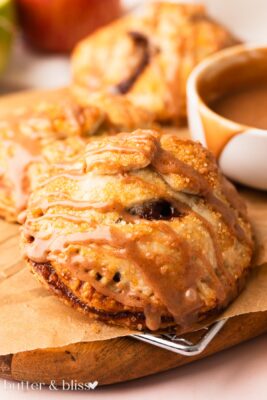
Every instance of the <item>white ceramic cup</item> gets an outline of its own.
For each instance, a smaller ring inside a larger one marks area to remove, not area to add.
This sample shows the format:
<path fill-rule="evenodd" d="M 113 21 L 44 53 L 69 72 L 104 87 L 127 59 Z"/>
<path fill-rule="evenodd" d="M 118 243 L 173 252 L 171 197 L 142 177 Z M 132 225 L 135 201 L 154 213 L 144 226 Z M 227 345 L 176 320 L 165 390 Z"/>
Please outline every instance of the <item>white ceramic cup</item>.
<path fill-rule="evenodd" d="M 192 138 L 199 141 L 214 153 L 224 174 L 235 181 L 258 189 L 267 190 L 267 130 L 260 129 L 240 124 L 225 118 L 214 112 L 208 105 L 212 98 L 219 97 L 218 93 L 226 94 L 231 91 L 233 85 L 244 87 L 247 79 L 251 79 L 259 74 L 267 76 L 267 47 L 239 45 L 222 51 L 209 57 L 196 67 L 189 78 L 187 86 L 187 101 L 189 124 Z"/>

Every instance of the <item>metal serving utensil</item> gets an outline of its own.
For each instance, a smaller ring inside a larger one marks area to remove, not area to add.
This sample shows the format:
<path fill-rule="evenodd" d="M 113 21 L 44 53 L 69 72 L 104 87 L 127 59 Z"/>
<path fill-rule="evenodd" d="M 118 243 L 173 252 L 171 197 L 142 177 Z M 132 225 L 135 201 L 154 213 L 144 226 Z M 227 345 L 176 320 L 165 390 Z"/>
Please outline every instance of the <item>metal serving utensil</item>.
<path fill-rule="evenodd" d="M 163 334 L 155 334 L 147 333 L 133 334 L 129 336 L 133 338 L 139 340 L 175 353 L 180 354 L 186 356 L 194 356 L 199 354 L 203 352 L 211 342 L 214 338 L 220 331 L 226 323 L 228 319 L 224 319 L 214 323 L 208 327 L 204 328 L 206 332 L 204 334 L 198 342 L 194 343 L 182 337 L 178 337 L 174 334 L 169 333 Z"/>

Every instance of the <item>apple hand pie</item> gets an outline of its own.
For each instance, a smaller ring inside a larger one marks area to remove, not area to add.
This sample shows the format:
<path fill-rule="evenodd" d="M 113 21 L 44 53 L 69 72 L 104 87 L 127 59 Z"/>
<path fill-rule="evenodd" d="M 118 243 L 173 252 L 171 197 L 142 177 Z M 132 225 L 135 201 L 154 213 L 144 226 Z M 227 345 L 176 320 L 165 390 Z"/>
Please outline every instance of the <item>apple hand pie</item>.
<path fill-rule="evenodd" d="M 25 208 L 29 194 L 40 179 L 48 173 L 47 169 L 53 163 L 58 163 L 63 159 L 70 162 L 95 135 L 98 137 L 116 133 L 122 129 L 131 130 L 140 127 L 151 127 L 153 119 L 149 113 L 131 105 L 125 109 L 117 103 L 117 107 L 103 103 L 98 106 L 81 106 L 71 97 L 69 93 L 65 91 L 53 91 L 34 97 L 31 105 L 28 100 L 22 107 L 19 101 L 13 111 L 1 116 L 0 125 L 0 216 L 10 221 L 17 221 L 18 214 Z"/>
<path fill-rule="evenodd" d="M 103 114 L 97 107 L 80 107 L 74 101 L 61 99 L 62 101 L 50 102 L 41 101 L 34 106 L 18 108 L 0 121 L 0 168 L 1 172 L 0 181 L 0 215 L 10 221 L 17 219 L 18 215 L 26 206 L 29 193 L 38 181 L 41 175 L 46 172 L 46 165 L 64 159 L 69 160 L 84 148 L 84 140 L 95 133 L 102 123 L 104 118 Z"/>
<path fill-rule="evenodd" d="M 228 31 L 208 17 L 203 6 L 190 4 L 158 3 L 146 5 L 142 13 L 128 15 L 101 29 L 78 44 L 72 55 L 73 91 L 80 100 L 94 103 L 101 97 L 105 96 L 114 102 L 122 102 L 121 98 L 125 98 L 135 105 L 151 112 L 159 122 L 184 123 L 186 116 L 186 81 L 194 66 L 210 54 L 238 42 Z"/>
<path fill-rule="evenodd" d="M 189 331 L 198 322 L 222 310 L 236 297 L 242 286 L 251 262 L 253 247 L 251 228 L 247 220 L 246 209 L 234 188 L 221 174 L 212 155 L 199 144 L 188 140 L 182 140 L 172 134 L 159 135 L 155 130 L 137 130 L 130 134 L 120 134 L 105 139 L 92 141 L 72 165 L 63 164 L 54 168 L 47 180 L 41 183 L 31 195 L 22 231 L 22 244 L 26 261 L 35 275 L 42 283 L 67 304 L 93 317 L 109 323 L 122 325 L 141 330 L 145 329 L 156 330 L 174 326 L 180 331 Z"/>

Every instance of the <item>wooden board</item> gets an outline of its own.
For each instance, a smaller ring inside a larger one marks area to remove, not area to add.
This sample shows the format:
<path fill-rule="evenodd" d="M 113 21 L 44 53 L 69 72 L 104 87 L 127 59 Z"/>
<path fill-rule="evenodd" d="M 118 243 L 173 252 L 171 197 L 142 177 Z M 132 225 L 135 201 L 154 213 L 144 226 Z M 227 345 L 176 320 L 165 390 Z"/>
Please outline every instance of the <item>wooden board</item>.
<path fill-rule="evenodd" d="M 194 357 L 184 357 L 152 346 L 127 337 L 98 342 L 74 344 L 61 348 L 29 351 L 0 357 L 0 377 L 26 381 L 50 383 L 51 379 L 55 380 L 57 384 L 61 384 L 63 380 L 67 381 L 74 380 L 81 382 L 91 382 L 98 381 L 99 385 L 103 385 L 125 381 L 164 371 L 192 362 L 230 347 L 261 334 L 267 331 L 267 312 L 257 313 L 236 317 L 227 322 L 223 329 L 219 334 L 202 354 Z M 2 254 L 2 260 L 14 261 L 12 248 L 16 246 L 19 227 L 0 220 L 0 254 Z M 267 195 L 256 191 L 242 190 L 243 196 L 252 204 L 257 204 L 257 212 L 263 220 L 267 222 Z M 21 94 L 0 100 L 0 115 L 15 106 L 22 100 L 24 104 L 28 99 L 32 100 L 37 94 Z M 180 133 L 185 136 L 186 131 Z"/>
<path fill-rule="evenodd" d="M 184 357 L 152 346 L 128 337 L 89 343 L 79 343 L 56 349 L 37 350 L 0 357 L 0 376 L 4 378 L 34 382 L 41 382 L 49 384 L 54 379 L 58 385 L 62 385 L 62 380 L 68 381 L 75 380 L 79 382 L 91 382 L 98 381 L 99 385 L 103 385 L 126 381 L 146 376 L 174 368 L 208 356 L 259 335 L 267 331 L 267 312 L 251 314 L 234 318 L 227 323 L 221 332 L 201 355 L 193 357 Z"/>

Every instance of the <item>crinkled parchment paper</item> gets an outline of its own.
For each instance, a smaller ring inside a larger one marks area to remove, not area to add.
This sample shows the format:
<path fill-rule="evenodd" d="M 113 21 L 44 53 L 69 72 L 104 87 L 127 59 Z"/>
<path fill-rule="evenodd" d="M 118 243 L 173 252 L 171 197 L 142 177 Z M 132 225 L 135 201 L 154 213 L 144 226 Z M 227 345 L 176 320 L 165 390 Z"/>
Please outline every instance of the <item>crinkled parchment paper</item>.
<path fill-rule="evenodd" d="M 56 347 L 83 341 L 90 341 L 105 340 L 130 334 L 129 330 L 117 327 L 112 327 L 99 322 L 91 321 L 85 316 L 63 304 L 46 290 L 41 287 L 21 261 L 18 239 L 19 231 L 18 226 L 1 221 L 0 228 L 0 355 L 2 355 L 41 348 Z M 243 193 L 248 202 L 249 214 L 253 224 L 258 244 L 257 256 L 255 262 L 257 266 L 249 279 L 247 287 L 225 313 L 223 317 L 232 317 L 236 315 L 267 310 L 267 264 L 263 265 L 267 260 L 267 251 L 265 243 L 267 243 L 267 195 L 248 191 Z"/>

